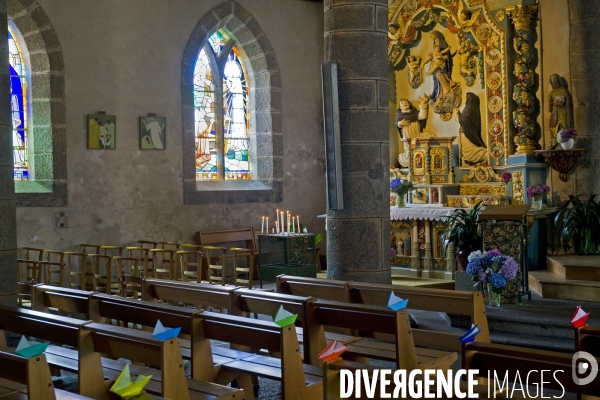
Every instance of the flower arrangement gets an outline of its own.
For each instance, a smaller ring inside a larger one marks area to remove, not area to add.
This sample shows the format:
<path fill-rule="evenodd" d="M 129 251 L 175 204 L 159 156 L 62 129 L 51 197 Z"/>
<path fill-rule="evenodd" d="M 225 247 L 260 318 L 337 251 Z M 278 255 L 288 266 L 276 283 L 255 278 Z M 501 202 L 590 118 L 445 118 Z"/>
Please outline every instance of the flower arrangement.
<path fill-rule="evenodd" d="M 401 178 L 394 178 L 390 183 L 390 190 L 395 193 L 399 196 L 403 196 L 405 195 L 410 191 L 414 189 L 414 185 L 412 181 L 400 179 Z"/>
<path fill-rule="evenodd" d="M 509 172 L 504 172 L 500 175 L 501 180 L 505 183 L 509 182 L 512 178 L 512 174 Z"/>
<path fill-rule="evenodd" d="M 577 131 L 574 129 L 562 129 L 557 133 L 557 137 L 556 138 L 559 143 L 563 143 L 567 142 L 571 139 L 577 137 Z"/>
<path fill-rule="evenodd" d="M 392 248 L 390 248 L 390 257 L 394 257 L 398 254 L 397 253 L 396 249 Z"/>
<path fill-rule="evenodd" d="M 531 198 L 541 198 L 537 196 L 542 196 L 543 194 L 548 192 L 550 191 L 550 187 L 544 184 L 540 184 L 536 185 L 532 185 L 528 186 L 527 191 L 528 197 Z"/>
<path fill-rule="evenodd" d="M 519 266 L 515 259 L 505 255 L 498 250 L 494 249 L 489 251 L 474 251 L 468 257 L 468 263 L 465 271 L 472 276 L 473 281 L 480 282 L 483 284 L 487 284 L 488 296 L 498 303 L 493 305 L 499 305 L 499 295 L 501 294 L 508 282 L 515 279 L 518 272 Z"/>

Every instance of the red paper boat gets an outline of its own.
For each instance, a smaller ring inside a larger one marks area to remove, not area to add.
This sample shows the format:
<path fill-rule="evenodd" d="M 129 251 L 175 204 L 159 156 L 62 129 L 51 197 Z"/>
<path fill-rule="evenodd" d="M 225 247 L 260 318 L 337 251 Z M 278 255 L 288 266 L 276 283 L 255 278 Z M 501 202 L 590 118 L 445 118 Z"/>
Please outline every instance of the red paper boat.
<path fill-rule="evenodd" d="M 336 359 L 348 349 L 348 347 L 336 340 L 333 340 L 320 354 L 319 352 L 318 358 L 325 362 L 332 361 Z"/>
<path fill-rule="evenodd" d="M 586 313 L 582 310 L 580 305 L 578 305 L 572 317 L 570 322 L 574 328 L 578 328 L 586 325 L 587 318 L 589 317 L 590 313 Z"/>

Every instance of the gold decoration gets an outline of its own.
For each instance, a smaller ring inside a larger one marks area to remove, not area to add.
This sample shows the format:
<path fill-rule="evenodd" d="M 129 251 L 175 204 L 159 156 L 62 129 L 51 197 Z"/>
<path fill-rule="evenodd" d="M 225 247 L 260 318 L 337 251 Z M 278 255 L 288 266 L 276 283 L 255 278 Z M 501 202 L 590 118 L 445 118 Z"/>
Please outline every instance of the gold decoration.
<path fill-rule="evenodd" d="M 527 226 L 528 230 L 532 228 L 534 223 L 535 216 L 533 215 L 527 215 L 526 218 L 527 222 Z"/>
<path fill-rule="evenodd" d="M 517 5 L 506 8 L 506 12 L 507 14 L 517 29 L 526 29 L 530 28 L 531 22 L 537 13 L 537 5 Z"/>
<path fill-rule="evenodd" d="M 411 258 L 406 256 L 393 256 L 395 257 L 391 257 L 391 260 L 392 264 L 399 265 L 406 265 L 411 263 Z"/>
<path fill-rule="evenodd" d="M 460 185 L 459 192 L 460 195 L 483 195 L 502 196 L 506 196 L 506 188 L 507 188 L 505 184 L 500 184 L 496 185 Z"/>
<path fill-rule="evenodd" d="M 426 169 L 426 165 L 427 158 L 423 149 L 417 149 L 413 150 L 412 159 L 412 171 L 414 175 L 421 175 L 425 174 Z"/>
<path fill-rule="evenodd" d="M 411 192 L 412 196 L 412 203 L 417 204 L 426 204 L 427 202 L 427 193 L 426 189 L 416 189 Z"/>
<path fill-rule="evenodd" d="M 411 229 L 412 227 L 408 222 L 400 220 L 397 221 L 395 220 L 389 222 L 392 229 L 396 229 L 403 228 Z"/>
<path fill-rule="evenodd" d="M 430 150 L 430 156 L 432 160 L 431 164 L 431 174 L 447 174 L 447 168 L 445 160 L 446 152 L 444 148 L 439 147 L 435 147 Z"/>
<path fill-rule="evenodd" d="M 446 122 L 450 120 L 452 116 L 452 113 L 443 113 L 439 114 L 439 116 L 442 121 Z"/>
<path fill-rule="evenodd" d="M 475 166 L 471 167 L 470 174 L 463 176 L 462 182 L 467 183 L 497 182 L 502 182 L 502 178 L 497 174 L 495 172 L 492 167 L 486 166 Z"/>
<path fill-rule="evenodd" d="M 484 196 L 478 195 L 468 196 L 464 196 L 448 195 L 448 207 L 458 207 L 471 208 L 481 202 L 485 205 L 500 205 L 500 196 Z"/>
<path fill-rule="evenodd" d="M 466 0 L 467 3 L 469 7 L 471 7 L 479 5 L 484 4 L 485 0 Z"/>
<path fill-rule="evenodd" d="M 512 180 L 512 189 L 513 199 L 516 204 L 524 204 L 525 201 L 524 192 L 523 174 L 521 171 L 517 171 L 512 174 L 513 179 Z"/>
<path fill-rule="evenodd" d="M 504 20 L 505 16 L 505 12 L 503 10 L 499 10 L 496 14 L 496 19 L 501 22 Z"/>

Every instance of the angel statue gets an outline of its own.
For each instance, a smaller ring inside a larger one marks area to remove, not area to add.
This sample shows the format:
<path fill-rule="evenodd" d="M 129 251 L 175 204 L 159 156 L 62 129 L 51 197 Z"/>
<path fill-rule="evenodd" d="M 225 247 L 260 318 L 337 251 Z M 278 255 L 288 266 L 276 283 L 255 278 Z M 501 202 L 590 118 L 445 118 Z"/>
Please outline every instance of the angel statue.
<path fill-rule="evenodd" d="M 423 71 L 421 65 L 422 58 L 418 56 L 408 56 L 406 57 L 408 69 L 409 84 L 411 88 L 416 89 L 422 84 L 423 80 Z"/>
<path fill-rule="evenodd" d="M 476 10 L 473 14 L 470 10 L 465 10 L 464 6 L 462 1 L 458 2 L 457 16 L 456 18 L 457 20 L 455 24 L 451 18 L 448 19 L 447 26 L 451 33 L 456 34 L 461 30 L 470 28 L 475 22 L 478 18 L 481 12 L 481 9 Z"/>

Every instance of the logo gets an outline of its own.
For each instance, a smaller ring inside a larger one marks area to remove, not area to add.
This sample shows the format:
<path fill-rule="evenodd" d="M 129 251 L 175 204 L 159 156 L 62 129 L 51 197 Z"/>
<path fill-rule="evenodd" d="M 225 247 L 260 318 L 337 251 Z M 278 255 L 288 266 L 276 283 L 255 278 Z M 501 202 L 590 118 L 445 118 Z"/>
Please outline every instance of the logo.
<path fill-rule="evenodd" d="M 572 376 L 574 383 L 581 386 L 586 385 L 590 383 L 595 379 L 598 374 L 598 363 L 594 357 L 589 353 L 582 351 L 580 351 L 575 353 L 572 359 Z"/>

